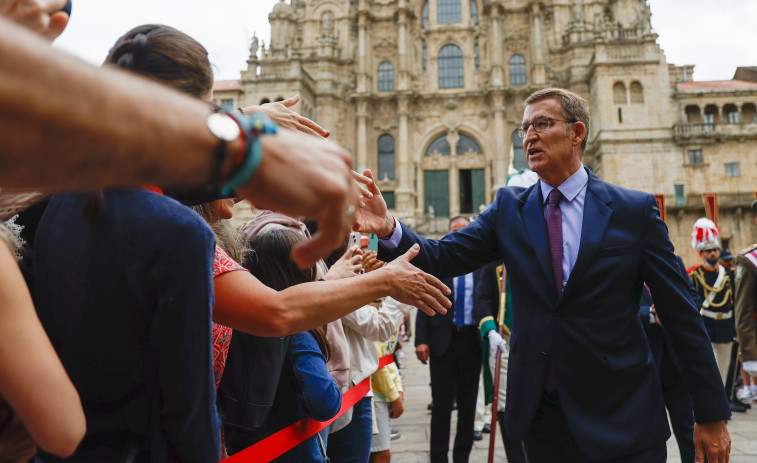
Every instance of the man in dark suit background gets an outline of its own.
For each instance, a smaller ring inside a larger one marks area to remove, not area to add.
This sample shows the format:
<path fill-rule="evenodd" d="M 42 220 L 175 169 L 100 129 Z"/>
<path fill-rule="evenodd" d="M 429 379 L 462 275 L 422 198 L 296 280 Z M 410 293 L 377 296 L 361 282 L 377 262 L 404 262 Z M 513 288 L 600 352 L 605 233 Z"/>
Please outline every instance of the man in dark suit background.
<path fill-rule="evenodd" d="M 481 363 L 482 349 L 476 322 L 473 316 L 474 306 L 474 290 L 479 280 L 480 270 L 470 273 L 442 281 L 453 291 L 450 297 L 452 308 L 444 316 L 430 317 L 419 310 L 416 320 L 416 355 L 422 363 L 430 362 L 431 385 L 433 406 L 431 415 L 430 458 L 431 463 L 446 463 L 448 458 L 451 413 L 455 397 L 457 401 L 457 428 L 452 459 L 456 463 L 468 462 L 473 443 L 475 411 Z M 459 216 L 449 220 L 449 233 L 455 232 L 469 225 L 469 219 Z"/>
<path fill-rule="evenodd" d="M 581 164 L 589 130 L 589 106 L 580 96 L 563 89 L 541 89 L 525 101 L 523 123 L 519 129 L 530 168 L 541 180 L 528 189 L 509 187 L 500 189 L 494 202 L 469 226 L 438 241 L 422 239 L 390 215 L 369 170 L 362 181 L 370 190 L 356 216 L 356 228 L 381 236 L 379 258 L 390 260 L 412 246 L 421 246 L 413 264 L 442 278 L 464 274 L 500 258 L 509 270 L 513 302 L 513 335 L 510 344 L 505 422 L 511 438 L 524 440 L 530 462 L 587 462 L 660 463 L 666 460 L 666 441 L 670 435 L 659 378 L 638 316 L 639 301 L 644 281 L 649 286 L 658 314 L 678 353 L 694 406 L 697 461 L 727 462 L 730 451 L 730 438 L 724 422 L 731 413 L 703 322 L 688 290 L 688 284 L 679 271 L 665 225 L 659 217 L 654 196 L 605 183 Z"/>
<path fill-rule="evenodd" d="M 641 295 L 639 314 L 641 322 L 644 328 L 659 376 L 665 404 L 669 414 L 671 426 L 679 448 L 682 463 L 693 463 L 695 459 L 695 449 L 693 437 L 694 431 L 694 418 L 692 401 L 682 374 L 678 359 L 672 348 L 671 342 L 660 321 L 657 316 L 651 295 L 646 286 Z M 701 298 L 690 284 L 689 290 L 695 305 L 701 304 Z M 685 265 L 680 257 L 676 256 L 681 274 L 688 279 Z"/>

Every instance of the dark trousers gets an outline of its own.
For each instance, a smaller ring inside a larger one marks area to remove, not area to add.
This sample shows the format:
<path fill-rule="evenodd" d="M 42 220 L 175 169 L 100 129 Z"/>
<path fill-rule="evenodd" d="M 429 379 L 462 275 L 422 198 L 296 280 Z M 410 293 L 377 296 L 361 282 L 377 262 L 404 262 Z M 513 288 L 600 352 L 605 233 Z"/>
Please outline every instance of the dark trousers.
<path fill-rule="evenodd" d="M 497 411 L 497 418 L 506 454 L 507 462 L 510 463 L 525 463 L 527 462 L 522 441 L 511 439 L 507 437 L 505 427 L 504 411 Z"/>
<path fill-rule="evenodd" d="M 667 449 L 664 443 L 653 448 L 633 455 L 606 460 L 591 460 L 581 451 L 566 422 L 557 393 L 553 390 L 552 394 L 544 392 L 542 400 L 524 442 L 529 463 L 665 463 L 667 458 Z"/>
<path fill-rule="evenodd" d="M 449 348 L 444 356 L 434 356 L 431 351 L 430 368 L 433 406 L 431 420 L 430 449 L 430 462 L 435 463 L 446 463 L 448 459 L 450 425 L 453 399 L 457 398 L 457 428 L 452 459 L 456 463 L 467 463 L 472 448 L 475 414 L 479 377 L 482 365 L 481 358 L 481 346 L 478 331 L 473 328 L 454 332 Z"/>
<path fill-rule="evenodd" d="M 693 412 L 693 404 L 685 383 L 684 379 L 665 349 L 659 364 L 659 374 L 663 392 L 664 401 L 670 417 L 671 426 L 679 448 L 682 463 L 695 463 L 695 448 L 693 438 L 695 420 Z"/>

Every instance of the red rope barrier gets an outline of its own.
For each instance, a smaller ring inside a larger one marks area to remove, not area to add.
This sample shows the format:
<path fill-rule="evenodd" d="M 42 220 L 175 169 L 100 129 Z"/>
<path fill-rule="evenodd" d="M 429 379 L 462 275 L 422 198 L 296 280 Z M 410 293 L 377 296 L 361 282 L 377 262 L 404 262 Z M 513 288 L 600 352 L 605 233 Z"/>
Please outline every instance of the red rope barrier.
<path fill-rule="evenodd" d="M 342 397 L 342 405 L 340 411 L 330 420 L 323 422 L 316 421 L 309 418 L 305 418 L 292 425 L 277 432 L 244 450 L 222 461 L 227 463 L 269 462 L 295 447 L 316 434 L 328 426 L 354 405 L 370 391 L 370 376 L 344 393 Z M 379 358 L 378 370 L 394 362 L 393 354 Z"/>

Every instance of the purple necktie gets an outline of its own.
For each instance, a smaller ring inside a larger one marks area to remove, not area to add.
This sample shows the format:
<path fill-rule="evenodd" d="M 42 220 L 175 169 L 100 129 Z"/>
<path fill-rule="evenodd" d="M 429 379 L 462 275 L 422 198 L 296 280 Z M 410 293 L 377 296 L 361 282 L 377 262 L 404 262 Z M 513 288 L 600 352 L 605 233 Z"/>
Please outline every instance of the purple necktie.
<path fill-rule="evenodd" d="M 562 269 L 563 253 L 562 216 L 559 206 L 559 202 L 563 197 L 560 191 L 556 187 L 549 193 L 546 219 L 549 237 L 553 273 L 558 297 L 561 295 L 563 288 L 563 273 Z M 550 352 L 547 368 L 544 385 L 547 392 L 555 391 L 556 383 L 553 359 Z"/>
<path fill-rule="evenodd" d="M 559 190 L 556 188 L 550 192 L 548 199 L 548 205 L 546 219 L 549 237 L 553 274 L 558 296 L 562 294 L 563 271 L 562 273 L 563 251 L 562 216 L 559 206 L 559 202 L 563 197 Z"/>

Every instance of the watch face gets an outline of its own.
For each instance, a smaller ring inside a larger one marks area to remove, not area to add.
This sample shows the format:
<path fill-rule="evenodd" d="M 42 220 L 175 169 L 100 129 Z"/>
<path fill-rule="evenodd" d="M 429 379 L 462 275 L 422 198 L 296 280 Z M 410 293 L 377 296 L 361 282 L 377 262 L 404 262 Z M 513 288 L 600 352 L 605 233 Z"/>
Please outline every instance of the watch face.
<path fill-rule="evenodd" d="M 207 126 L 213 135 L 222 140 L 227 142 L 231 142 L 237 139 L 240 135 L 240 129 L 236 122 L 229 116 L 221 113 L 213 113 L 207 117 Z"/>

